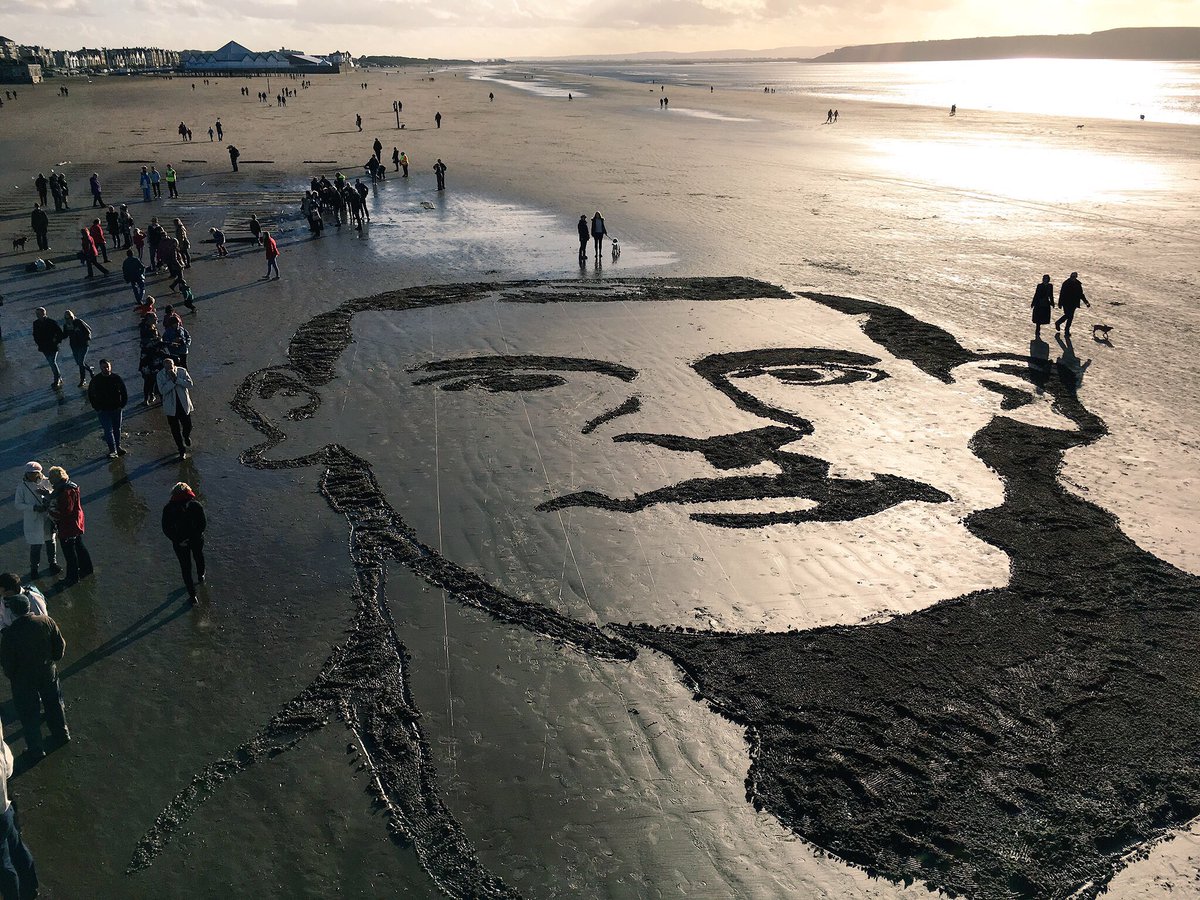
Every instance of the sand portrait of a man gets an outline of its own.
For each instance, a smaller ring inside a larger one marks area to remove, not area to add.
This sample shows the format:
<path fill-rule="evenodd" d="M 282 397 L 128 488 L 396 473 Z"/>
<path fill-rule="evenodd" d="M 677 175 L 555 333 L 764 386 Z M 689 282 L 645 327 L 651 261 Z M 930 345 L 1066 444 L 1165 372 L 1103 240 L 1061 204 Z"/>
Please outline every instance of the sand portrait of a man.
<path fill-rule="evenodd" d="M 966 351 L 948 334 L 889 306 L 843 297 L 797 294 L 747 279 L 631 279 L 597 283 L 523 283 L 415 289 L 351 301 L 306 323 L 291 341 L 288 365 L 267 367 L 248 379 L 234 405 L 267 439 L 242 457 L 261 468 L 320 468 L 320 492 L 349 520 L 357 612 L 348 642 L 335 649 L 318 680 L 232 756 L 198 775 L 146 837 L 134 864 L 144 865 L 224 776 L 295 743 L 336 714 L 353 730 L 397 830 L 443 887 L 460 897 L 518 894 L 480 860 L 442 793 L 393 618 L 405 604 L 428 600 L 389 592 L 387 566 L 395 562 L 464 607 L 488 613 L 493 626 L 545 637 L 559 656 L 620 666 L 645 653 L 665 653 L 705 707 L 744 728 L 751 747 L 746 801 L 813 846 L 870 873 L 981 897 L 1095 894 L 1126 859 L 1200 813 L 1196 704 L 1178 704 L 1180 673 L 1197 670 L 1190 649 L 1200 595 L 1196 580 L 1135 547 L 1108 513 L 1067 493 L 1055 479 L 1064 451 L 1099 439 L 1106 428 L 1076 397 L 1076 372 L 1031 356 Z M 1051 540 L 1046 525 L 1071 523 Z"/>

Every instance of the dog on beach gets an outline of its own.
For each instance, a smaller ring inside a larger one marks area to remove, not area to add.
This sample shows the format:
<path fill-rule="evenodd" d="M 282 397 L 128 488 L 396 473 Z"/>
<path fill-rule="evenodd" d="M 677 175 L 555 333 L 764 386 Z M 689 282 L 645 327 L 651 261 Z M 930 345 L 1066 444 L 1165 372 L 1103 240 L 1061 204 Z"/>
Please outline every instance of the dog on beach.
<path fill-rule="evenodd" d="M 21 236 L 13 239 L 12 244 L 14 251 L 24 252 L 27 236 Z"/>
<path fill-rule="evenodd" d="M 615 261 L 621 256 L 621 247 L 618 239 L 613 238 L 611 244 L 611 252 L 612 260 Z"/>
<path fill-rule="evenodd" d="M 1100 343 L 1110 343 L 1110 333 L 1113 329 L 1113 326 L 1104 324 L 1094 324 L 1092 330 L 1092 336 L 1094 340 Z"/>

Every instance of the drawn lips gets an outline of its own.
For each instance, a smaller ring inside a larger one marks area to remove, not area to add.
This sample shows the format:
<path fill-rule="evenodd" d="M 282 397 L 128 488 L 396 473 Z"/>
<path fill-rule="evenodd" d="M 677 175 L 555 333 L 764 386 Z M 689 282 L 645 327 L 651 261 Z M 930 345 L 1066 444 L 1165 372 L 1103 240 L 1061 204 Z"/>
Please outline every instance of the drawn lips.
<path fill-rule="evenodd" d="M 695 521 L 729 528 L 753 528 L 776 524 L 849 521 L 878 513 L 906 501 L 944 503 L 951 499 L 949 495 L 926 484 L 894 475 L 880 474 L 869 480 L 826 478 L 815 480 L 785 475 L 781 476 L 740 476 L 711 479 L 694 479 L 627 498 L 615 498 L 593 491 L 573 492 L 539 504 L 538 510 L 547 512 L 576 507 L 587 507 L 631 514 L 663 503 L 684 505 L 788 498 L 816 502 L 814 507 L 756 512 L 694 512 L 689 517 Z"/>

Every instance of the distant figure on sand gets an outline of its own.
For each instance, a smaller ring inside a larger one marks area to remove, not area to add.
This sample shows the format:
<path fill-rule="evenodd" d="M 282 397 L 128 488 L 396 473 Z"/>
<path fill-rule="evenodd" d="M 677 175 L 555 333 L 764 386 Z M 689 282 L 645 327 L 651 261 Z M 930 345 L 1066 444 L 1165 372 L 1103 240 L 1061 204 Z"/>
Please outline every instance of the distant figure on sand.
<path fill-rule="evenodd" d="M 249 221 L 248 226 L 255 244 L 261 243 L 260 239 L 261 231 L 262 231 L 261 224 L 257 218 L 256 214 L 252 214 Z"/>
<path fill-rule="evenodd" d="M 151 192 L 152 188 L 151 181 L 147 167 L 143 165 L 139 178 L 139 184 L 141 188 L 144 202 L 150 202 L 152 198 Z"/>
<path fill-rule="evenodd" d="M 1090 308 L 1090 304 L 1085 295 L 1077 272 L 1072 272 L 1068 279 L 1061 284 L 1059 295 L 1059 308 L 1063 310 L 1063 314 L 1054 324 L 1057 333 L 1065 321 L 1065 333 L 1069 335 L 1074 316 L 1081 303 Z"/>
<path fill-rule="evenodd" d="M 217 135 L 219 141 L 223 141 L 223 127 L 221 122 L 218 118 L 215 123 L 215 127 Z"/>
<path fill-rule="evenodd" d="M 839 116 L 839 112 L 836 108 L 833 115 L 834 121 L 835 124 L 838 120 Z"/>
<path fill-rule="evenodd" d="M 392 156 L 392 161 L 394 165 L 394 170 L 399 173 L 400 167 L 400 153 L 398 149 L 394 146 Z"/>
<path fill-rule="evenodd" d="M 437 190 L 441 191 L 445 189 L 445 175 L 447 168 L 440 158 L 438 158 L 434 168 L 437 184 Z"/>
<path fill-rule="evenodd" d="M 1035 338 L 1041 338 L 1040 330 L 1042 325 L 1050 324 L 1054 302 L 1053 289 L 1050 277 L 1047 273 L 1043 278 L 1041 283 L 1037 285 L 1031 304 L 1032 310 L 1032 320 L 1035 325 Z"/>
<path fill-rule="evenodd" d="M 826 124 L 831 124 L 833 121 L 833 108 L 829 108 L 827 114 Z"/>
<path fill-rule="evenodd" d="M 232 143 L 228 148 L 228 152 L 233 171 L 235 172 L 239 171 L 238 164 L 238 160 L 240 156 L 240 152 Z"/>
<path fill-rule="evenodd" d="M 596 255 L 597 262 L 599 262 L 601 256 L 604 238 L 606 234 L 606 228 L 604 220 L 600 212 L 596 211 L 591 222 L 591 232 L 594 242 L 594 251 Z"/>
<path fill-rule="evenodd" d="M 435 120 L 436 126 L 440 129 L 442 119 L 442 115 L 439 111 L 435 113 Z"/>
<path fill-rule="evenodd" d="M 577 226 L 579 241 L 579 261 L 584 262 L 587 258 L 587 247 L 590 235 L 589 225 L 586 214 L 581 214 Z"/>
<path fill-rule="evenodd" d="M 951 116 L 955 116 L 956 114 L 956 104 L 952 104 L 950 108 L 950 111 L 949 115 Z"/>
<path fill-rule="evenodd" d="M 362 131 L 362 119 L 360 114 L 356 114 L 355 118 L 357 130 L 360 132 Z"/>
<path fill-rule="evenodd" d="M 399 158 L 399 165 L 402 170 L 402 177 L 408 178 L 409 174 L 409 159 L 405 152 L 401 151 Z"/>
<path fill-rule="evenodd" d="M 489 92 L 489 101 L 492 102 L 494 101 L 494 94 L 493 92 Z"/>

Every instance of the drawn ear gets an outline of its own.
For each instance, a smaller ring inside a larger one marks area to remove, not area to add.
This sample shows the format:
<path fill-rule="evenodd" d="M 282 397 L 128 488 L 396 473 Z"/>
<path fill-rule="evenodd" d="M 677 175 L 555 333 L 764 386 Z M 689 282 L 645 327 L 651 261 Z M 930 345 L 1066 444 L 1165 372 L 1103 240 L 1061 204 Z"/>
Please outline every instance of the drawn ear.
<path fill-rule="evenodd" d="M 243 461 L 268 467 L 316 465 L 322 463 L 327 455 L 327 444 L 318 438 L 319 429 L 310 426 L 322 411 L 322 399 L 320 393 L 306 384 L 291 367 L 282 366 L 258 370 L 245 379 L 234 400 L 233 406 L 254 428 L 265 436 L 266 441 L 243 454 Z"/>

